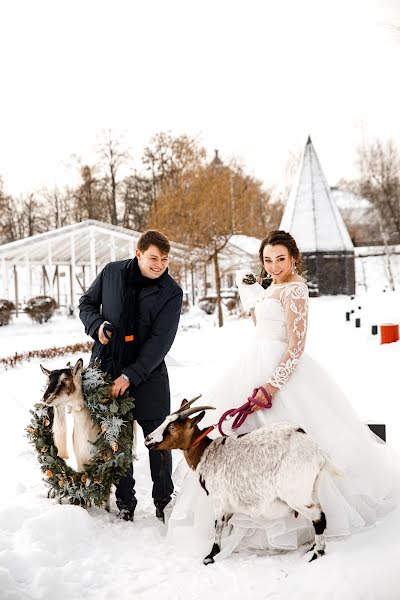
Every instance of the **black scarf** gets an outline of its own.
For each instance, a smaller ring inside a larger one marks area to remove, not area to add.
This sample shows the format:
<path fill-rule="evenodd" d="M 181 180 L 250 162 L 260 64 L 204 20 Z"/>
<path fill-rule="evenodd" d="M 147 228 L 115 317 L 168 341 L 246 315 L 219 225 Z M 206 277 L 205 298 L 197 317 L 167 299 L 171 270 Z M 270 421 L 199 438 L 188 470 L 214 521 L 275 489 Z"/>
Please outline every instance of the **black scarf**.
<path fill-rule="evenodd" d="M 119 327 L 119 334 L 122 347 L 121 350 L 119 364 L 121 369 L 135 361 L 138 355 L 143 340 L 138 339 L 138 327 L 140 315 L 139 304 L 139 295 L 142 289 L 151 286 L 158 286 L 161 281 L 167 274 L 167 270 L 158 279 L 153 279 L 143 276 L 140 270 L 137 257 L 135 257 L 130 266 L 123 275 L 124 279 L 123 284 L 124 293 L 123 300 L 123 305 Z"/>

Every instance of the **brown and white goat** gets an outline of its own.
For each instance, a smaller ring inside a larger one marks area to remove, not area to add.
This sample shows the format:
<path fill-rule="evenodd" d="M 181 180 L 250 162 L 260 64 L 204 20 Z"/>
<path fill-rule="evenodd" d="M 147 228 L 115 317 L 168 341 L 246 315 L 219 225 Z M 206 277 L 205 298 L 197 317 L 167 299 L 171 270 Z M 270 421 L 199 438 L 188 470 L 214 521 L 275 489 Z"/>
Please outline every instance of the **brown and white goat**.
<path fill-rule="evenodd" d="M 203 560 L 204 564 L 213 563 L 216 555 L 220 552 L 222 532 L 233 513 L 243 513 L 255 518 L 276 519 L 292 514 L 301 514 L 313 523 L 315 534 L 315 541 L 310 561 L 324 555 L 326 519 L 319 500 L 319 479 L 324 470 L 337 474 L 328 457 L 302 428 L 285 423 L 279 423 L 257 429 L 249 433 L 211 440 L 208 436 L 202 437 L 197 424 L 205 416 L 205 410 L 213 407 L 189 407 L 197 398 L 189 402 L 184 399 L 179 410 L 167 417 L 162 425 L 145 438 L 145 444 L 150 449 L 181 449 L 190 468 L 197 472 L 200 484 L 207 494 L 211 494 L 215 515 L 215 536 L 212 550 Z M 200 413 L 192 418 L 188 417 L 195 413 Z"/>
<path fill-rule="evenodd" d="M 93 423 L 89 412 L 84 403 L 81 375 L 83 367 L 83 362 L 80 358 L 74 367 L 51 371 L 40 365 L 43 372 L 48 378 L 48 384 L 42 399 L 43 404 L 54 407 L 53 435 L 59 458 L 68 458 L 67 443 L 66 410 L 71 413 L 74 421 L 73 436 L 73 447 L 78 471 L 82 471 L 85 464 L 90 464 L 92 457 L 91 450 L 100 432 L 99 427 Z"/>

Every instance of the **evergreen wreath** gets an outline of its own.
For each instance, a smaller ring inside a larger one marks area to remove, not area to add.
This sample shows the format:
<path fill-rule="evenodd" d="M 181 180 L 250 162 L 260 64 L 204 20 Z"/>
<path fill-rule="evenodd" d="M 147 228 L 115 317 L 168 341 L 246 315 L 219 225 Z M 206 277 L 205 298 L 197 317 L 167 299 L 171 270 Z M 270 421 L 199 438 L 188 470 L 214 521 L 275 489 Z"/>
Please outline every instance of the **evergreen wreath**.
<path fill-rule="evenodd" d="M 35 404 L 30 425 L 26 429 L 28 439 L 36 450 L 41 470 L 46 476 L 45 483 L 49 486 L 48 497 L 63 499 L 68 499 L 70 503 L 88 507 L 92 505 L 104 506 L 109 498 L 111 486 L 126 474 L 132 460 L 133 424 L 133 415 L 134 399 L 126 395 L 119 397 L 117 401 L 111 397 L 111 388 L 113 381 L 110 376 L 104 373 L 96 366 L 89 366 L 82 371 L 82 386 L 85 404 L 89 411 L 92 419 L 100 427 L 101 433 L 93 446 L 93 459 L 83 472 L 78 472 L 73 469 L 61 458 L 57 456 L 57 449 L 54 443 L 52 429 L 54 413 L 53 408 L 40 403 Z"/>

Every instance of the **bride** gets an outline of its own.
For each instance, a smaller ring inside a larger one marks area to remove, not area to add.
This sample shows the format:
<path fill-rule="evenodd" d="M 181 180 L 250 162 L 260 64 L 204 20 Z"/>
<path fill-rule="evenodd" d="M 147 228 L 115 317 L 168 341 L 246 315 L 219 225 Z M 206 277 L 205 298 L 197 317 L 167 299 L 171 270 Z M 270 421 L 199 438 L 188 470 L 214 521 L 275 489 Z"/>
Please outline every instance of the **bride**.
<path fill-rule="evenodd" d="M 255 326 L 255 335 L 230 362 L 220 378 L 203 396 L 206 402 L 216 407 L 218 417 L 228 409 L 242 405 L 254 388 L 263 386 L 272 400 L 272 408 L 266 410 L 254 405 L 253 412 L 235 433 L 244 433 L 259 427 L 277 422 L 286 422 L 300 426 L 327 452 L 341 473 L 339 478 L 324 473 L 321 483 L 320 498 L 327 521 L 327 537 L 348 535 L 372 523 L 396 505 L 400 499 L 400 464 L 387 447 L 377 442 L 366 426 L 362 424 L 339 388 L 321 366 L 304 352 L 307 330 L 308 308 L 308 288 L 303 275 L 303 262 L 295 241 L 289 233 L 282 231 L 272 231 L 262 242 L 260 248 L 260 261 L 272 281 L 266 290 L 244 271 L 238 272 L 237 281 L 242 302 L 246 310 L 251 310 Z M 181 489 L 169 506 L 168 540 L 181 548 L 198 541 L 198 546 L 190 549 L 197 553 L 207 549 L 213 536 L 214 519 L 211 502 L 202 489 L 194 473 L 188 469 L 183 459 L 175 472 L 176 485 Z M 313 539 L 314 530 L 311 523 L 301 516 L 290 516 L 272 521 L 250 518 L 244 514 L 234 514 L 230 521 L 230 532 L 223 541 L 221 553 L 215 558 L 222 559 L 234 551 L 274 551 L 295 549 Z M 255 399 L 266 404 L 266 398 L 260 389 Z M 209 425 L 214 415 L 207 413 L 203 426 Z M 229 436 L 233 433 L 226 422 L 223 429 Z M 195 529 L 195 536 L 188 532 Z"/>

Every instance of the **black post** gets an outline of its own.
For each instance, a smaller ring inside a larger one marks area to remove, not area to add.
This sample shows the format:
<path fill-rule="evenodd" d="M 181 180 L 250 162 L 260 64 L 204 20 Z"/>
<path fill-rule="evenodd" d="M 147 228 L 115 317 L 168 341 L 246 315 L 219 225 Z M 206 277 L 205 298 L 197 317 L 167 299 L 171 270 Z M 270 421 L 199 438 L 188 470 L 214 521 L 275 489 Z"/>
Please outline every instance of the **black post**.
<path fill-rule="evenodd" d="M 375 424 L 367 423 L 367 425 L 372 432 L 377 436 L 384 442 L 386 442 L 386 428 L 385 424 Z"/>
<path fill-rule="evenodd" d="M 361 320 L 360 318 L 356 318 L 355 321 L 355 327 L 358 328 L 361 326 Z"/>

